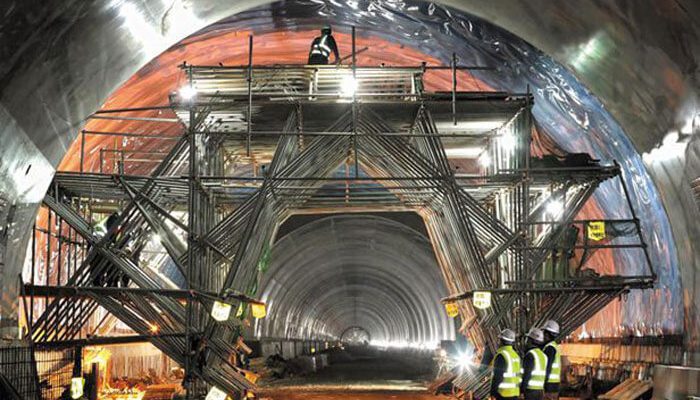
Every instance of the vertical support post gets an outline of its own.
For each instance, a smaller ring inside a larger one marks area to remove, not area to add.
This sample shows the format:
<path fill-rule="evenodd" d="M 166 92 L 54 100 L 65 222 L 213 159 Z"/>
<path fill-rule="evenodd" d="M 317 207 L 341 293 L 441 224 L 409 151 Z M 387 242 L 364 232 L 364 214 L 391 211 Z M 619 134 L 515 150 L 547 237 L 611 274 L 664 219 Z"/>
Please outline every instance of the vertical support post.
<path fill-rule="evenodd" d="M 657 275 L 654 269 L 648 250 L 647 244 L 643 236 L 639 220 L 631 200 L 630 194 L 624 179 L 619 163 L 615 159 L 614 164 L 618 169 L 619 173 L 619 177 L 631 215 L 634 222 L 648 267 L 651 274 L 654 279 L 656 279 Z"/>
<path fill-rule="evenodd" d="M 456 101 L 457 79 L 457 69 L 456 65 L 457 61 L 455 51 L 452 54 L 451 66 L 452 76 L 452 101 L 451 99 L 453 125 L 457 126 L 456 111 Z"/>
<path fill-rule="evenodd" d="M 80 166 L 79 170 L 81 174 L 84 172 L 84 162 L 85 142 L 85 130 L 81 130 L 81 137 L 80 158 Z"/>
<path fill-rule="evenodd" d="M 532 105 L 530 97 L 530 88 L 528 84 L 527 89 L 527 95 L 525 108 L 521 123 L 517 124 L 520 128 L 521 141 L 515 140 L 520 143 L 522 147 L 521 152 L 523 156 L 523 166 L 524 171 L 521 184 L 522 192 L 521 206 L 522 210 L 519 216 L 519 225 L 518 230 L 526 229 L 525 235 L 528 248 L 532 236 L 530 230 L 533 226 L 525 224 L 529 215 L 530 205 L 530 153 L 532 124 L 531 109 Z M 530 250 L 525 249 L 521 257 L 522 261 L 519 270 L 518 280 L 523 280 L 525 276 L 530 277 L 530 271 L 532 267 L 529 262 Z M 527 314 L 524 319 L 522 317 L 519 325 L 522 333 L 528 329 L 529 321 L 527 321 Z M 525 304 L 526 298 L 524 293 L 520 293 L 519 298 L 520 306 L 526 310 L 530 309 L 529 305 Z"/>
<path fill-rule="evenodd" d="M 18 293 L 21 293 L 23 312 L 26 323 L 27 332 L 27 336 L 31 339 L 33 335 L 32 334 L 32 324 L 30 320 L 29 312 L 28 308 L 27 295 L 25 289 L 25 287 L 22 276 L 22 273 L 18 273 L 18 283 L 19 287 Z M 25 336 L 21 334 L 21 338 L 24 339 Z"/>
<path fill-rule="evenodd" d="M 357 83 L 356 64 L 356 28 L 354 25 L 352 28 L 352 67 L 353 89 L 352 119 L 354 164 L 354 170 L 355 178 L 359 178 L 358 146 L 357 129 L 357 96 L 356 92 L 359 87 Z"/>
<path fill-rule="evenodd" d="M 196 127 L 194 126 L 196 117 L 195 112 L 194 103 L 190 101 L 189 108 L 189 123 L 188 127 L 189 141 L 189 173 L 188 220 L 188 261 L 185 278 L 186 282 L 186 287 L 191 290 L 195 264 L 194 256 L 195 240 L 194 226 L 196 222 L 195 217 L 197 183 L 195 177 L 197 170 L 197 150 L 195 133 Z M 185 336 L 186 345 L 185 364 L 185 396 L 187 400 L 193 399 L 192 389 L 193 381 L 191 360 L 192 356 L 191 324 L 192 326 L 193 314 L 191 296 L 186 296 L 186 313 Z M 187 71 L 189 85 L 193 85 L 192 72 L 192 67 L 190 66 Z"/>
<path fill-rule="evenodd" d="M 48 287 L 50 285 L 49 278 L 50 267 L 51 261 L 51 226 L 52 222 L 51 213 L 51 209 L 47 208 L 48 215 L 47 220 L 47 230 L 46 234 L 47 240 L 46 259 L 45 268 L 45 283 Z M 45 300 L 45 310 L 48 306 L 49 298 L 47 293 Z"/>
<path fill-rule="evenodd" d="M 249 34 L 249 48 L 248 67 L 247 82 L 248 98 L 247 121 L 246 153 L 247 157 L 251 157 L 252 125 L 252 91 L 253 69 L 253 36 Z"/>
<path fill-rule="evenodd" d="M 99 172 L 102 173 L 103 173 L 104 154 L 104 149 L 100 149 L 99 154 Z"/>
<path fill-rule="evenodd" d="M 33 225 L 32 236 L 31 265 L 30 280 L 32 288 L 30 292 L 30 302 L 29 319 L 28 324 L 30 327 L 30 331 L 34 321 L 33 317 L 34 303 L 34 290 L 35 280 L 36 258 L 36 219 Z"/>
<path fill-rule="evenodd" d="M 61 286 L 62 275 L 61 271 L 62 267 L 63 247 L 62 237 L 61 237 L 63 225 L 62 220 L 58 215 L 55 215 L 58 223 L 57 232 L 57 244 L 58 250 L 56 268 L 57 266 L 57 280 L 56 285 Z M 57 333 L 59 332 L 60 324 L 59 318 L 56 318 L 55 325 L 55 330 Z M 55 304 L 57 304 L 57 313 L 61 314 L 61 304 L 63 304 L 59 301 Z M 56 191 L 55 194 L 57 201 L 60 197 L 59 195 Z"/>

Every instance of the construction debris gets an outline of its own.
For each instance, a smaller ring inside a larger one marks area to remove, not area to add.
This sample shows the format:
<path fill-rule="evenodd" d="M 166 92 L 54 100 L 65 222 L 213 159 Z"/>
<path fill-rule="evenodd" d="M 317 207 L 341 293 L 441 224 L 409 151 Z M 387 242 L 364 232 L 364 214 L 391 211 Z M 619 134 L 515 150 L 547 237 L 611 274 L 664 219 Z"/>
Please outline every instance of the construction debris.
<path fill-rule="evenodd" d="M 602 395 L 598 396 L 598 399 L 605 400 L 635 400 L 651 393 L 653 386 L 653 382 L 650 380 L 640 380 L 632 378 L 629 378 Z"/>

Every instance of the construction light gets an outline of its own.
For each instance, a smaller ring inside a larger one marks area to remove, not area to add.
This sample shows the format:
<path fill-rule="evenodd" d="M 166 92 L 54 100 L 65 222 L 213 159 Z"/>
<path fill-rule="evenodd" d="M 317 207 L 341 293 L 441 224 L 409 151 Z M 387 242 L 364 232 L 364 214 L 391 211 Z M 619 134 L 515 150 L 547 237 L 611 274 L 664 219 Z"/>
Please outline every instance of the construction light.
<path fill-rule="evenodd" d="M 228 320 L 231 312 L 232 306 L 223 302 L 215 301 L 212 308 L 211 312 L 211 316 L 217 321 L 222 322 Z"/>
<path fill-rule="evenodd" d="M 347 75 L 342 79 L 341 84 L 341 94 L 345 97 L 352 97 L 358 89 L 358 84 L 355 78 L 351 75 Z"/>
<path fill-rule="evenodd" d="M 475 158 L 479 156 L 483 151 L 483 147 L 477 146 L 463 146 L 465 147 L 449 148 L 445 148 L 445 154 L 450 158 Z"/>
<path fill-rule="evenodd" d="M 547 203 L 546 207 L 546 211 L 549 215 L 553 217 L 557 217 L 561 215 L 564 209 L 564 205 L 562 201 L 553 199 Z"/>
<path fill-rule="evenodd" d="M 457 357 L 456 360 L 458 366 L 463 369 L 467 369 L 472 367 L 473 363 L 473 352 L 467 351 L 463 352 L 460 352 Z"/>
<path fill-rule="evenodd" d="M 187 85 L 180 88 L 179 93 L 180 96 L 183 100 L 188 101 L 192 100 L 197 94 L 197 92 L 195 88 L 189 85 Z"/>
<path fill-rule="evenodd" d="M 72 400 L 73 399 L 79 399 L 83 397 L 84 391 L 84 387 L 85 379 L 81 377 L 73 377 L 71 380 L 71 387 L 70 392 Z"/>
<path fill-rule="evenodd" d="M 153 334 L 157 334 L 159 331 L 159 326 L 155 324 L 149 324 L 149 331 Z"/>
<path fill-rule="evenodd" d="M 212 386 L 204 400 L 226 400 L 227 396 L 227 394 L 223 391 L 215 386 Z"/>
<path fill-rule="evenodd" d="M 264 304 L 252 303 L 254 304 L 251 304 L 252 313 L 253 317 L 257 319 L 261 319 L 265 317 L 267 313 L 266 310 L 266 305 Z"/>
<path fill-rule="evenodd" d="M 491 157 L 485 152 L 483 152 L 479 157 L 478 161 L 480 166 L 481 165 L 484 168 L 488 168 L 491 164 Z"/>
<path fill-rule="evenodd" d="M 509 150 L 515 148 L 516 144 L 516 138 L 513 134 L 509 133 L 506 133 L 500 136 L 500 145 L 505 149 Z"/>

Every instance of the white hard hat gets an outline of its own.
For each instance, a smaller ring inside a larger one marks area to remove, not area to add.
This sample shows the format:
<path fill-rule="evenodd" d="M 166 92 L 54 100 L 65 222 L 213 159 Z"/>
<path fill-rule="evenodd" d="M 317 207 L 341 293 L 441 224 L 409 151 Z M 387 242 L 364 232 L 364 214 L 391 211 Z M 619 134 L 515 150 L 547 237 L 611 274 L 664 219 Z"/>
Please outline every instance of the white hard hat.
<path fill-rule="evenodd" d="M 502 330 L 499 336 L 500 339 L 507 342 L 514 343 L 516 338 L 516 336 L 515 332 L 510 329 L 506 329 Z"/>
<path fill-rule="evenodd" d="M 554 335 L 559 335 L 560 331 L 559 325 L 556 321 L 552 320 L 547 320 L 544 324 L 541 329 L 550 333 Z"/>
<path fill-rule="evenodd" d="M 531 328 L 527 335 L 527 337 L 531 339 L 536 343 L 543 343 L 544 341 L 544 334 L 542 330 L 538 328 L 534 327 L 532 328 Z"/>

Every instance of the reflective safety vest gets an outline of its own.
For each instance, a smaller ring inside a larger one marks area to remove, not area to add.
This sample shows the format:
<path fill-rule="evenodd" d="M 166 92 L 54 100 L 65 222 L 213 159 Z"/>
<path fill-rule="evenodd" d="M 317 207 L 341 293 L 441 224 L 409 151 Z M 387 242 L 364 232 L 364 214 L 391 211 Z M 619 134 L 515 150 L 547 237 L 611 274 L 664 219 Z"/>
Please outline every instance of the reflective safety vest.
<path fill-rule="evenodd" d="M 521 377 L 520 373 L 521 369 L 521 362 L 520 358 L 513 348 L 512 346 L 502 346 L 497 350 L 495 359 L 499 354 L 506 360 L 506 368 L 503 376 L 503 380 L 499 385 L 497 389 L 500 396 L 505 397 L 518 397 L 520 394 L 520 389 Z"/>
<path fill-rule="evenodd" d="M 332 49 L 326 43 L 329 35 L 323 35 L 319 41 L 313 43 L 311 53 L 312 55 L 319 54 L 327 58 L 330 56 Z"/>
<path fill-rule="evenodd" d="M 547 383 L 561 383 L 561 355 L 559 346 L 555 341 L 545 344 L 544 350 L 548 347 L 553 347 L 555 351 L 555 355 L 551 365 L 551 370 L 546 380 Z"/>
<path fill-rule="evenodd" d="M 533 348 L 528 351 L 528 354 L 532 353 L 534 361 L 532 372 L 531 370 L 529 381 L 525 383 L 525 387 L 529 390 L 543 390 L 544 386 L 546 371 L 547 361 L 547 357 L 541 349 L 537 348 Z"/>

